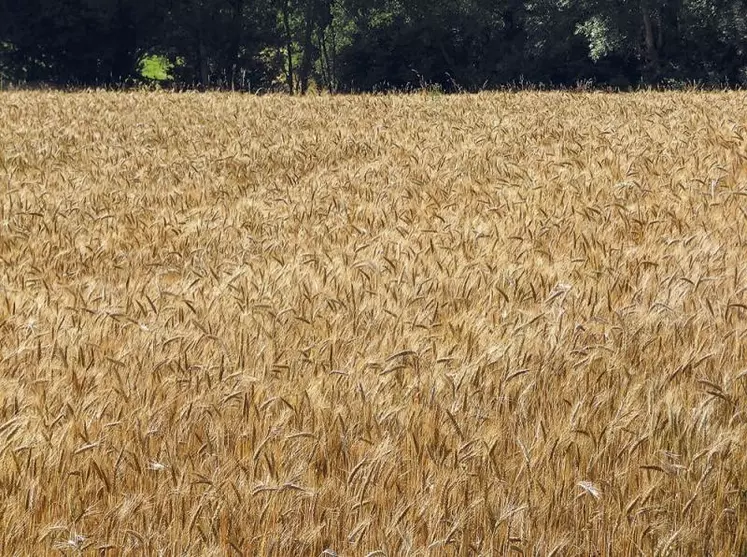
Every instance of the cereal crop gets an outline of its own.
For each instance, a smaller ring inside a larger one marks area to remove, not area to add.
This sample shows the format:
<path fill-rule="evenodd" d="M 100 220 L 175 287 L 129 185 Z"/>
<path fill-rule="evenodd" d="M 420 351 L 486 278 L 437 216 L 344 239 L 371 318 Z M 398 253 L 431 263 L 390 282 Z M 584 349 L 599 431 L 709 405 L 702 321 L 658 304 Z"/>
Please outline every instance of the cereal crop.
<path fill-rule="evenodd" d="M 258 97 L 236 94 L 7 92 L 0 95 L 0 549 L 3 555 L 440 555 L 747 555 L 747 98 L 744 93 L 492 93 L 464 95 Z"/>

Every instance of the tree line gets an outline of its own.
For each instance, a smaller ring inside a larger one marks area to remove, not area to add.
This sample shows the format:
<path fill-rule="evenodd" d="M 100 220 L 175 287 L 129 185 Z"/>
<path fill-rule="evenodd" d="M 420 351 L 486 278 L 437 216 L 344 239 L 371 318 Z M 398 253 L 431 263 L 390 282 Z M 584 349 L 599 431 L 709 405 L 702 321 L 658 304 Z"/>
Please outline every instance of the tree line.
<path fill-rule="evenodd" d="M 425 86 L 446 91 L 468 91 L 512 85 L 541 84 L 548 87 L 573 86 L 580 83 L 624 88 L 647 84 L 675 85 L 690 83 L 723 86 L 747 86 L 747 0 L 0 0 L 0 75 L 6 82 L 60 86 L 119 86 L 157 79 L 176 87 L 279 90 L 302 94 L 312 89 L 335 92 L 403 90 Z M 161 66 L 160 75 L 143 70 L 148 66 Z"/>

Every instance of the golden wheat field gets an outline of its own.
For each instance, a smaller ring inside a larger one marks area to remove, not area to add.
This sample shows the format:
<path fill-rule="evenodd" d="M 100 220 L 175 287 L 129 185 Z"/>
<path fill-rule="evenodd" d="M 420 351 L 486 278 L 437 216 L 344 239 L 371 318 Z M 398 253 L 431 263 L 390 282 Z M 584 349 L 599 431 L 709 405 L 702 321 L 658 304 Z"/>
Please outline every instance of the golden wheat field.
<path fill-rule="evenodd" d="M 10 92 L 0 99 L 0 554 L 369 556 L 512 555 L 747 555 L 747 95 L 743 93 L 497 93 L 459 96 L 259 97 L 224 94 Z"/>

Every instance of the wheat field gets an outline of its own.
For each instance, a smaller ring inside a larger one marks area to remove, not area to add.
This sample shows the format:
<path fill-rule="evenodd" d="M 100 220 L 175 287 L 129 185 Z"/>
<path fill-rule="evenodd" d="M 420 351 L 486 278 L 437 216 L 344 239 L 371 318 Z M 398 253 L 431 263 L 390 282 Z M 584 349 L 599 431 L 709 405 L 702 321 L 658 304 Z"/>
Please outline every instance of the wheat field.
<path fill-rule="evenodd" d="M 0 101 L 0 555 L 552 555 L 747 555 L 747 95 L 740 93 L 488 93 L 458 96 L 259 97 L 225 94 L 8 92 Z"/>

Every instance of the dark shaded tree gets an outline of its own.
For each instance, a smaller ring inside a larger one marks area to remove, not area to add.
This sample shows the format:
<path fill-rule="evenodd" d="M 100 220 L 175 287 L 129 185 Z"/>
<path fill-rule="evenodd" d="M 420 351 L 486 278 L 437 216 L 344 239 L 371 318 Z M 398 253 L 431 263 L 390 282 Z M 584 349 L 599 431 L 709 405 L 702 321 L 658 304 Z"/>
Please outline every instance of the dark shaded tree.
<path fill-rule="evenodd" d="M 709 84 L 747 84 L 747 0 L 0 0 L 0 70 L 5 79 L 65 86 L 117 85 L 139 80 L 139 64 L 145 55 L 164 55 L 172 62 L 174 79 L 179 86 L 207 88 L 274 88 L 302 94 L 315 87 L 335 91 L 364 91 L 417 88 L 425 85 L 449 91 L 470 90 L 521 83 L 542 83 L 548 86 L 574 86 L 578 81 L 625 87 L 646 83 L 673 85 L 694 81 Z"/>

